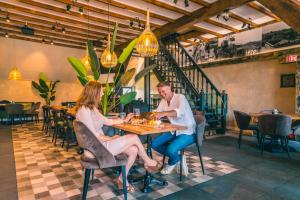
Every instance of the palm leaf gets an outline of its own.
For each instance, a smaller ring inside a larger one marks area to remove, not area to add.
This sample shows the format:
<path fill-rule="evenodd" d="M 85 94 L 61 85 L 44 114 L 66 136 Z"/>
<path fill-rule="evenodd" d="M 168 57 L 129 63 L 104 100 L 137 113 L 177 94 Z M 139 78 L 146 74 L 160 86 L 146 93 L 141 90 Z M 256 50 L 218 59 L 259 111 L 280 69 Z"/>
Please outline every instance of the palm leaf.
<path fill-rule="evenodd" d="M 87 75 L 87 73 L 86 69 L 84 65 L 80 60 L 75 57 L 68 57 L 68 60 L 69 62 L 77 73 L 79 77 L 80 76 L 83 77 Z"/>
<path fill-rule="evenodd" d="M 133 50 L 135 47 L 137 43 L 137 38 L 135 38 L 135 39 L 131 41 L 128 45 L 123 51 L 121 55 L 119 56 L 118 61 L 120 64 L 121 65 L 125 62 L 130 55 Z"/>
<path fill-rule="evenodd" d="M 136 71 L 136 69 L 134 68 L 132 68 L 128 70 L 121 76 L 120 81 L 122 86 L 124 86 L 128 85 L 129 81 L 130 82 L 134 75 Z"/>
<path fill-rule="evenodd" d="M 32 86 L 36 89 L 41 93 L 46 92 L 44 90 L 39 84 L 34 81 L 32 81 Z"/>
<path fill-rule="evenodd" d="M 137 94 L 137 92 L 133 91 L 134 92 L 130 92 L 125 94 L 121 96 L 120 97 L 120 103 L 124 105 L 126 105 L 134 100 Z"/>
<path fill-rule="evenodd" d="M 86 77 L 78 76 L 77 77 L 78 79 L 82 85 L 83 86 L 85 86 L 88 81 L 89 81 L 87 77 L 85 76 Z"/>
<path fill-rule="evenodd" d="M 39 83 L 41 87 L 42 87 L 44 91 L 48 92 L 49 90 L 49 88 L 47 84 L 44 80 L 40 79 L 39 78 Z"/>
<path fill-rule="evenodd" d="M 50 87 L 50 91 L 53 91 L 55 88 L 57 86 L 55 85 L 61 81 L 57 80 L 53 82 L 52 87 L 51 89 Z"/>
<path fill-rule="evenodd" d="M 112 40 L 110 45 L 110 49 L 111 53 L 114 51 L 115 43 L 117 35 L 118 25 L 118 23 L 116 22 L 113 33 Z"/>
<path fill-rule="evenodd" d="M 91 69 L 93 73 L 94 79 L 97 81 L 99 79 L 100 75 L 100 64 L 99 59 L 94 49 L 92 41 L 88 41 L 88 51 L 90 59 L 90 63 Z"/>
<path fill-rule="evenodd" d="M 146 68 L 145 68 L 138 73 L 135 77 L 135 82 L 137 82 L 138 81 L 146 75 L 157 66 L 155 65 L 151 65 L 149 66 Z"/>

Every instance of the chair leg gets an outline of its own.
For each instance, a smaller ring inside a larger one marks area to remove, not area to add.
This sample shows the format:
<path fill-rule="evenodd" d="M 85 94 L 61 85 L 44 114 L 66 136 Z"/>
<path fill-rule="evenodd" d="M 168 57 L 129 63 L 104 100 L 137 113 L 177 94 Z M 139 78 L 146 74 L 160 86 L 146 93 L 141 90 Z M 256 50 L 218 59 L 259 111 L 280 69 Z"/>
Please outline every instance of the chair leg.
<path fill-rule="evenodd" d="M 122 168 L 122 178 L 123 186 L 124 200 L 127 200 L 127 193 L 126 178 L 126 166 L 124 165 L 120 168 Z"/>
<path fill-rule="evenodd" d="M 289 152 L 288 141 L 288 137 L 286 137 L 288 136 L 284 137 L 285 143 L 285 148 L 288 155 L 288 158 L 291 159 L 290 153 Z"/>
<path fill-rule="evenodd" d="M 86 200 L 86 198 L 88 190 L 89 181 L 91 169 L 85 169 L 84 185 L 83 189 L 82 200 Z"/>
<path fill-rule="evenodd" d="M 164 167 L 165 161 L 166 156 L 164 155 L 163 155 L 162 168 Z"/>
<path fill-rule="evenodd" d="M 92 182 L 94 179 L 94 173 L 95 169 L 92 169 L 92 178 L 91 176 L 92 180 L 91 178 Z"/>
<path fill-rule="evenodd" d="M 202 157 L 200 149 L 198 142 L 196 142 L 196 144 L 197 148 L 200 161 L 203 175 L 205 174 L 205 171 Z"/>
<path fill-rule="evenodd" d="M 238 141 L 238 146 L 240 149 L 242 137 L 242 132 L 244 131 L 240 130 Z"/>
<path fill-rule="evenodd" d="M 265 139 L 265 135 L 262 135 L 261 140 L 261 146 L 260 144 L 261 148 L 261 156 L 263 156 L 264 144 Z"/>
<path fill-rule="evenodd" d="M 183 156 L 184 152 L 182 149 L 180 152 L 180 181 L 182 181 L 182 177 L 183 163 Z"/>

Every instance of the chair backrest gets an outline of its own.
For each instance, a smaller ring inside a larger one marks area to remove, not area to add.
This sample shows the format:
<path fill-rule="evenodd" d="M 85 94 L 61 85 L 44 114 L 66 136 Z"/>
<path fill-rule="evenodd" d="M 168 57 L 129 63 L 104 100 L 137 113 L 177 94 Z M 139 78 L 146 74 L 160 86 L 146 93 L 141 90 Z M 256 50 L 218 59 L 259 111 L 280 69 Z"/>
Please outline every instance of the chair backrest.
<path fill-rule="evenodd" d="M 33 103 L 30 110 L 30 113 L 32 113 L 36 111 L 40 108 L 41 102 L 35 102 L 37 103 Z"/>
<path fill-rule="evenodd" d="M 234 114 L 237 124 L 239 128 L 239 129 L 243 130 L 248 128 L 251 118 L 251 116 L 246 113 L 234 110 L 234 112 L 233 110 Z"/>
<path fill-rule="evenodd" d="M 194 116 L 196 123 L 196 139 L 199 146 L 199 147 L 202 146 L 204 133 L 205 133 L 206 120 L 204 115 L 194 115 Z"/>
<path fill-rule="evenodd" d="M 116 166 L 116 160 L 114 156 L 106 148 L 86 126 L 81 122 L 77 120 L 74 120 L 73 125 L 77 140 L 80 147 L 88 151 L 94 155 L 97 161 L 100 168 L 106 168 Z"/>
<path fill-rule="evenodd" d="M 23 105 L 21 104 L 9 104 L 5 105 L 5 110 L 7 114 L 12 115 L 23 114 Z"/>
<path fill-rule="evenodd" d="M 266 114 L 258 117 L 258 120 L 259 130 L 261 134 L 273 136 L 286 136 L 291 133 L 291 128 L 292 120 L 290 116 L 279 114 Z"/>

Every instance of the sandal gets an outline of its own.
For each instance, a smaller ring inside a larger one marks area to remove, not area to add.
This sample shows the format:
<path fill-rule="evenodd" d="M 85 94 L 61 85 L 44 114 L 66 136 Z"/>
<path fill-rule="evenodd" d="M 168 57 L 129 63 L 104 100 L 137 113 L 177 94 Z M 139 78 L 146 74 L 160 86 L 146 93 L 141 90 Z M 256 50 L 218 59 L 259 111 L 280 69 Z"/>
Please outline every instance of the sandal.
<path fill-rule="evenodd" d="M 162 163 L 157 161 L 157 164 L 154 166 L 148 166 L 146 165 L 144 166 L 147 172 L 148 171 L 150 173 L 155 173 L 160 171 L 162 167 Z"/>
<path fill-rule="evenodd" d="M 128 193 L 132 193 L 135 192 L 135 188 L 131 185 L 130 184 L 126 184 L 127 186 L 127 191 Z M 120 180 L 118 178 L 116 182 L 119 190 L 123 190 L 123 182 Z"/>

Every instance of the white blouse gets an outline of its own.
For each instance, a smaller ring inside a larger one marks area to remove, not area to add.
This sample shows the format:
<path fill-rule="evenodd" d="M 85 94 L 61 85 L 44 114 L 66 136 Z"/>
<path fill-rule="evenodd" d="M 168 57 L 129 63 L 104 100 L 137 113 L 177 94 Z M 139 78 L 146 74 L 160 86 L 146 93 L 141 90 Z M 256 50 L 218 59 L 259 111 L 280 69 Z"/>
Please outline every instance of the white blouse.
<path fill-rule="evenodd" d="M 109 119 L 102 115 L 97 108 L 92 109 L 92 110 L 84 106 L 83 106 L 77 111 L 76 116 L 76 120 L 80 121 L 87 126 L 100 141 L 101 141 L 101 136 L 104 136 L 104 133 L 102 129 L 103 125 L 111 126 L 115 123 L 113 119 Z"/>

